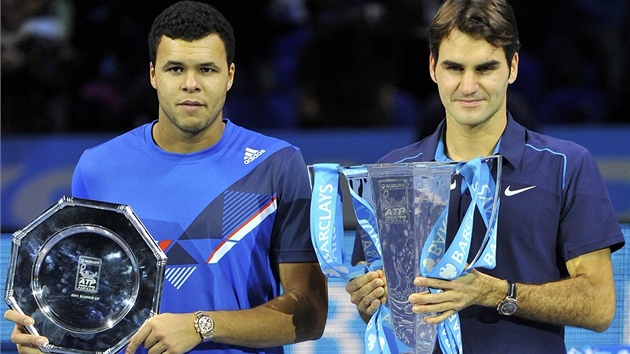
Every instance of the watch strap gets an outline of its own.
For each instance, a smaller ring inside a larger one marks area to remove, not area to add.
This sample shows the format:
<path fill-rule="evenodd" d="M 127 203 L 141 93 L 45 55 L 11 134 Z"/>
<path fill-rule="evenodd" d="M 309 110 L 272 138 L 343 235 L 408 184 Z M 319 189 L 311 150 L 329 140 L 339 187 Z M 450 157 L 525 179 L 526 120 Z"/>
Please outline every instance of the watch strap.
<path fill-rule="evenodd" d="M 518 306 L 518 302 L 516 298 L 516 283 L 515 283 L 507 279 L 508 287 L 506 297 L 498 304 L 497 309 L 500 315 L 510 316 L 514 314 L 517 310 Z"/>
<path fill-rule="evenodd" d="M 511 298 L 516 299 L 516 283 L 513 282 L 509 280 L 507 280 L 508 284 L 508 290 L 506 296 L 507 298 Z"/>

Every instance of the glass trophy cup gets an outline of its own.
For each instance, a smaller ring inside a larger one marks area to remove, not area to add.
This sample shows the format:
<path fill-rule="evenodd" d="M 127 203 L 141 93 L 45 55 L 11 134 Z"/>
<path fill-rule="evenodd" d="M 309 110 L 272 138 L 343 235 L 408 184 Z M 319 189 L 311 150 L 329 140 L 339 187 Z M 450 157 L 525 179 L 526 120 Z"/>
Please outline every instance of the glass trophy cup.
<path fill-rule="evenodd" d="M 26 226 L 13 234 L 11 255 L 6 285 L 5 300 L 9 307 L 34 319 L 34 325 L 25 327 L 29 333 L 47 337 L 50 343 L 39 348 L 44 352 L 87 354 L 92 353 L 115 353 L 122 349 L 137 330 L 148 319 L 158 313 L 166 263 L 166 256 L 129 206 L 68 197 L 64 197 Z"/>
<path fill-rule="evenodd" d="M 448 212 L 451 193 L 460 193 L 460 183 L 456 183 L 457 177 L 456 163 L 444 162 L 421 162 L 417 163 L 374 164 L 366 165 L 372 197 L 372 202 L 378 223 L 378 235 L 381 242 L 383 265 L 387 280 L 388 294 L 387 305 L 391 312 L 393 329 L 401 353 L 423 354 L 432 352 L 437 343 L 438 330 L 436 325 L 430 325 L 422 321 L 424 317 L 432 314 L 413 314 L 408 298 L 411 293 L 417 293 L 428 290 L 414 285 L 412 280 L 421 274 L 421 255 L 430 234 L 437 231 L 446 234 L 446 227 L 457 229 L 460 225 L 447 225 L 446 220 L 439 222 L 441 214 Z M 491 168 L 496 189 L 493 193 L 494 201 L 498 200 L 498 179 L 500 175 L 500 156 L 492 156 L 482 160 Z M 498 202 L 491 206 L 495 219 L 498 212 Z"/>

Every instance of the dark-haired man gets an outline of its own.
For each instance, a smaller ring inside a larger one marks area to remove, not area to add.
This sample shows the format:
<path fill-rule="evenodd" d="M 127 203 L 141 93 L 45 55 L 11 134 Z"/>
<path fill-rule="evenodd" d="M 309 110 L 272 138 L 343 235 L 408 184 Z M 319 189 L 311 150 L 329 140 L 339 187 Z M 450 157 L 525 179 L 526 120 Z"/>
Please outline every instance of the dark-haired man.
<path fill-rule="evenodd" d="M 283 353 L 282 345 L 321 338 L 327 314 L 327 287 L 311 243 L 309 229 L 310 187 L 306 165 L 299 149 L 285 142 L 241 128 L 222 116 L 222 109 L 235 75 L 234 53 L 235 43 L 232 27 L 221 14 L 209 5 L 192 1 L 181 1 L 169 7 L 156 18 L 149 34 L 150 80 L 157 93 L 159 104 L 158 119 L 84 152 L 75 170 L 72 183 L 72 194 L 76 197 L 131 205 L 168 257 L 160 314 L 146 321 L 131 339 L 126 351 L 130 354 L 144 347 L 150 354 L 173 353 Z M 17 324 L 10 338 L 22 353 L 36 352 L 48 339 L 22 332 L 22 326 L 33 324 L 32 319 L 10 310 L 4 316 Z"/>

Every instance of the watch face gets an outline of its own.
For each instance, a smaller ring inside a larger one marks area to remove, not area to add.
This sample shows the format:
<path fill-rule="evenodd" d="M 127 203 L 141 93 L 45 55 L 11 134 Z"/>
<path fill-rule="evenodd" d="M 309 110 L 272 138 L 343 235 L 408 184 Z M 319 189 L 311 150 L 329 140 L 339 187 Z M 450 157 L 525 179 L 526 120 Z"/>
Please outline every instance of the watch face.
<path fill-rule="evenodd" d="M 500 314 L 507 315 L 511 315 L 515 313 L 517 309 L 517 303 L 513 301 L 504 301 L 500 306 L 499 310 Z"/>
<path fill-rule="evenodd" d="M 205 335 L 209 334 L 207 333 L 213 330 L 214 324 L 212 320 L 208 316 L 204 316 L 200 318 L 199 323 L 199 327 L 201 332 Z"/>
<path fill-rule="evenodd" d="M 205 315 L 197 315 L 199 316 L 196 321 L 196 326 L 198 331 L 202 338 L 203 342 L 209 341 L 213 337 L 214 327 L 214 322 L 209 316 Z"/>

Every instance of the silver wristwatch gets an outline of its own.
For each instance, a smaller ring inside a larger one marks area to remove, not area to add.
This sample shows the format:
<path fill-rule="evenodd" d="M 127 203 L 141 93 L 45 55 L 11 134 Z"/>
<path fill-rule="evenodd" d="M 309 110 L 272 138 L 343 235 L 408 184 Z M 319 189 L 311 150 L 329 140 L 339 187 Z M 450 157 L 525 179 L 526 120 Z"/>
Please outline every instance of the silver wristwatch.
<path fill-rule="evenodd" d="M 210 341 L 214 335 L 214 322 L 211 317 L 207 315 L 202 311 L 196 311 L 195 313 L 196 319 L 195 317 L 194 325 L 196 330 L 200 335 L 202 339 L 202 343 L 205 342 Z"/>
<path fill-rule="evenodd" d="M 508 284 L 508 289 L 507 294 L 504 300 L 499 303 L 497 307 L 497 311 L 502 315 L 509 316 L 513 315 L 516 311 L 518 307 L 518 302 L 516 298 L 516 284 L 509 280 L 507 280 Z"/>

